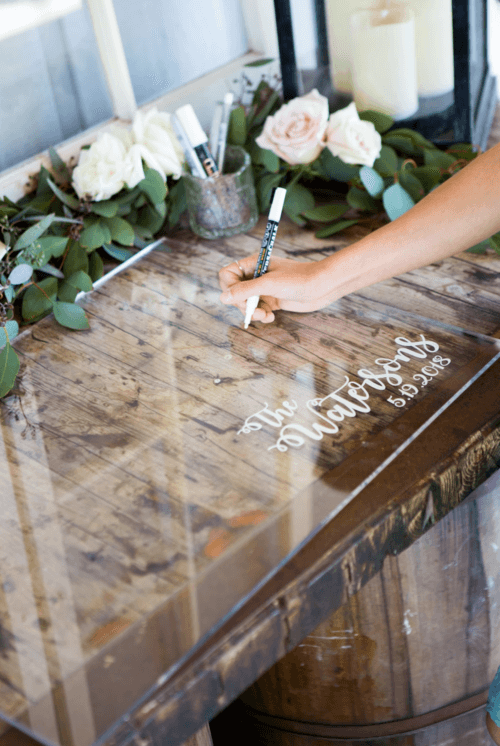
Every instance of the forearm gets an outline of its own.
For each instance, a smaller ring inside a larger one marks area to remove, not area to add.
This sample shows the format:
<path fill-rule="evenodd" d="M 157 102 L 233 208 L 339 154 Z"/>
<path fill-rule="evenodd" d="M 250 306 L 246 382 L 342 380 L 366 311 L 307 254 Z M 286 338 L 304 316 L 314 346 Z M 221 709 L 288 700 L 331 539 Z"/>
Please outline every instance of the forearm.
<path fill-rule="evenodd" d="M 396 220 L 321 262 L 331 284 L 341 296 L 369 285 L 456 254 L 500 231 L 500 144 L 480 156 L 428 195 L 413 208 Z"/>

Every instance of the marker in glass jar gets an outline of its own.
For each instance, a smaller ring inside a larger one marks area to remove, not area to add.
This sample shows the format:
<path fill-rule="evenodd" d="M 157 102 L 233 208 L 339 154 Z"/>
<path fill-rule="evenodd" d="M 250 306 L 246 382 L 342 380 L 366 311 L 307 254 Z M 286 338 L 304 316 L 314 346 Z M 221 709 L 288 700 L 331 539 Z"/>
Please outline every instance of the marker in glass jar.
<path fill-rule="evenodd" d="M 187 136 L 190 144 L 194 150 L 201 167 L 206 178 L 219 175 L 215 160 L 208 146 L 208 138 L 203 130 L 192 106 L 188 104 L 177 109 L 175 113 Z"/>

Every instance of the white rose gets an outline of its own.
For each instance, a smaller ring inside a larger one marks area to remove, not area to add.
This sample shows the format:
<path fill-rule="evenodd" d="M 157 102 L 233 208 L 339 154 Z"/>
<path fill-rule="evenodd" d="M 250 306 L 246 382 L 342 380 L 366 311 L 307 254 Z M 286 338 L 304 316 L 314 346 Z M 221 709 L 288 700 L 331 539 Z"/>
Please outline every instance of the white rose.
<path fill-rule="evenodd" d="M 256 140 L 257 144 L 264 149 L 269 149 L 291 165 L 310 163 L 318 157 L 324 146 L 323 140 L 329 116 L 328 100 L 315 89 L 308 94 L 297 98 L 284 105 L 272 116 L 267 117 L 262 133 Z"/>
<path fill-rule="evenodd" d="M 345 108 L 335 112 L 331 115 L 326 130 L 326 145 L 334 156 L 338 156 L 344 162 L 350 164 L 373 166 L 375 160 L 379 157 L 382 145 L 381 137 L 372 123 L 360 119 L 354 101 Z"/>
<path fill-rule="evenodd" d="M 137 160 L 137 154 L 127 150 L 122 141 L 117 137 L 108 133 L 104 133 L 93 143 L 89 149 L 81 151 L 78 164 L 73 173 L 72 180 L 74 189 L 80 198 L 89 197 L 95 201 L 106 200 L 116 194 L 126 185 L 131 188 L 144 178 L 144 173 L 141 162 Z"/>
<path fill-rule="evenodd" d="M 0 261 L 1 261 L 7 252 L 7 249 L 5 244 L 1 241 L 0 242 Z"/>
<path fill-rule="evenodd" d="M 183 171 L 184 155 L 183 150 L 176 137 L 170 121 L 170 114 L 163 112 L 159 112 L 154 108 L 145 114 L 139 110 L 136 114 L 132 128 L 132 137 L 142 158 L 148 166 L 158 171 L 165 181 L 168 175 L 172 175 L 176 178 L 180 177 Z"/>

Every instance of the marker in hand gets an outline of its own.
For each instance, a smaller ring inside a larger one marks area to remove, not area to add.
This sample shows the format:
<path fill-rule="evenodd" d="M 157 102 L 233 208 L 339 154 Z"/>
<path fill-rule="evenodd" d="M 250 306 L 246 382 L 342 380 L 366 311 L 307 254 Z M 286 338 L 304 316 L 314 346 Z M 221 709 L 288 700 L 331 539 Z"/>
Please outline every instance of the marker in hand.
<path fill-rule="evenodd" d="M 286 195 L 286 189 L 278 187 L 274 193 L 269 213 L 268 220 L 256 268 L 254 272 L 254 279 L 264 274 L 268 268 L 273 247 Z M 248 297 L 246 304 L 246 310 L 244 324 L 246 330 L 258 305 L 259 299 L 258 295 Z"/>

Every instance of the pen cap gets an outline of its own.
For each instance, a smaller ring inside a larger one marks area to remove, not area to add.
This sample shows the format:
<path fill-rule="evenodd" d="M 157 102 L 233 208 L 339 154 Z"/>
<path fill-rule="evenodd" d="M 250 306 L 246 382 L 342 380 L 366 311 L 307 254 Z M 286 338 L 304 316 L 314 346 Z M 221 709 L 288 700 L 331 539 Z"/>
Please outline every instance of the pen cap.
<path fill-rule="evenodd" d="M 195 112 L 191 104 L 188 104 L 177 109 L 175 113 L 188 137 L 190 142 L 193 147 L 206 143 L 208 139 L 202 128 Z"/>
<path fill-rule="evenodd" d="M 286 195 L 286 188 L 277 187 L 275 191 L 272 201 L 268 217 L 268 220 L 278 222 L 280 221 L 282 211 Z"/>

